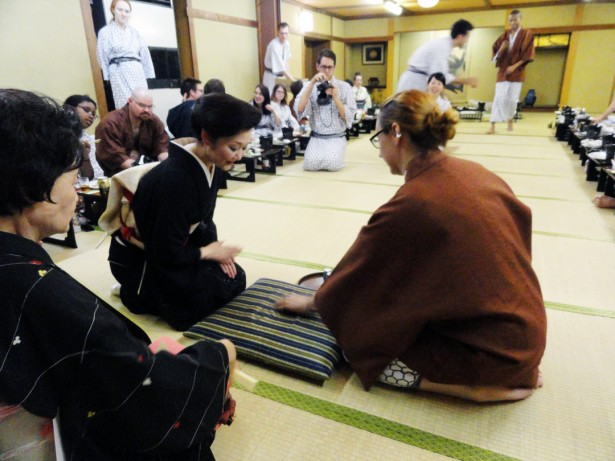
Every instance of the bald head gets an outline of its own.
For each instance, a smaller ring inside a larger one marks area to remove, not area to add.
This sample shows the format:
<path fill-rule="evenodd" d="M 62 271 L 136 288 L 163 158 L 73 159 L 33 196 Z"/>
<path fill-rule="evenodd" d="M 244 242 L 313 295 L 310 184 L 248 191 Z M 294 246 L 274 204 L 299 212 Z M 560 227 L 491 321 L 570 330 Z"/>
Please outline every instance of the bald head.
<path fill-rule="evenodd" d="M 135 99 L 140 100 L 147 97 L 152 98 L 152 94 L 147 88 L 141 87 L 137 87 L 132 90 L 131 94 L 131 98 Z"/>
<path fill-rule="evenodd" d="M 128 102 L 131 118 L 135 119 L 148 120 L 151 116 L 153 108 L 153 97 L 151 92 L 147 88 L 137 87 L 132 92 Z"/>

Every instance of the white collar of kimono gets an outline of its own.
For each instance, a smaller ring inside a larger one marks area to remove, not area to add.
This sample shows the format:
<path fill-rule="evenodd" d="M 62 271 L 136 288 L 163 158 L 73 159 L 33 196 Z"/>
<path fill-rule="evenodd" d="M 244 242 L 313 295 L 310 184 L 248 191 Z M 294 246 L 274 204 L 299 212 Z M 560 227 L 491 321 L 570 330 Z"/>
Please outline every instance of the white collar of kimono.
<path fill-rule="evenodd" d="M 203 170 L 207 179 L 209 185 L 211 186 L 213 179 L 215 170 L 213 168 L 211 172 L 207 166 L 194 152 L 196 148 L 196 143 L 192 143 L 184 146 L 179 146 L 183 149 L 188 153 L 194 158 L 195 158 Z"/>

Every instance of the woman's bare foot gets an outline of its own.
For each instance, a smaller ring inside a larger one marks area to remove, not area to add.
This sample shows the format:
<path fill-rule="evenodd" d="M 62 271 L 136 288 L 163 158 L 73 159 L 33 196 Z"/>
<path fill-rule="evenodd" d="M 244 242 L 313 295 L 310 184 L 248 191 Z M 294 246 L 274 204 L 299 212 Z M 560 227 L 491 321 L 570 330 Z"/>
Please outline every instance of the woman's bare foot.
<path fill-rule="evenodd" d="M 495 125 L 493 124 L 492 123 L 490 127 L 486 133 L 486 134 L 491 135 L 489 134 L 494 134 L 495 132 Z"/>
<path fill-rule="evenodd" d="M 593 203 L 599 208 L 615 208 L 615 198 L 603 195 L 599 195 L 595 197 L 594 196 Z"/>
<path fill-rule="evenodd" d="M 540 388 L 543 384 L 543 378 L 539 371 L 539 376 L 535 388 L 510 388 L 502 386 L 476 386 L 458 385 L 435 383 L 423 378 L 420 385 L 420 390 L 441 394 L 481 403 L 503 401 L 516 401 L 525 399 L 533 394 L 536 388 Z"/>
<path fill-rule="evenodd" d="M 542 388 L 544 383 L 544 380 L 541 372 L 539 368 L 538 373 L 538 375 L 537 382 L 535 386 L 535 389 Z"/>
<path fill-rule="evenodd" d="M 510 120 L 508 122 L 507 130 L 509 131 L 513 131 L 513 122 L 514 121 Z"/>

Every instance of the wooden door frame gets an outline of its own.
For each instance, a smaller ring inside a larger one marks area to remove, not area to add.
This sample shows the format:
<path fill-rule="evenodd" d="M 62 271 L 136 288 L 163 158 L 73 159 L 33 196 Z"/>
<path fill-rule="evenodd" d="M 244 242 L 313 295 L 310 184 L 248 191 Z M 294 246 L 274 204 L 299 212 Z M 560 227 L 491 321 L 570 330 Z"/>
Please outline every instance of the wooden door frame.
<path fill-rule="evenodd" d="M 257 33 L 259 60 L 259 79 L 264 73 L 264 59 L 267 47 L 270 41 L 277 37 L 278 33 L 277 29 L 278 25 L 281 21 L 280 0 L 256 0 L 257 28 Z"/>
<path fill-rule="evenodd" d="M 105 117 L 108 111 L 102 75 L 102 71 L 96 57 L 96 47 L 97 39 L 92 16 L 90 2 L 89 0 L 80 0 L 80 2 L 88 52 L 95 90 L 98 109 L 101 118 Z"/>

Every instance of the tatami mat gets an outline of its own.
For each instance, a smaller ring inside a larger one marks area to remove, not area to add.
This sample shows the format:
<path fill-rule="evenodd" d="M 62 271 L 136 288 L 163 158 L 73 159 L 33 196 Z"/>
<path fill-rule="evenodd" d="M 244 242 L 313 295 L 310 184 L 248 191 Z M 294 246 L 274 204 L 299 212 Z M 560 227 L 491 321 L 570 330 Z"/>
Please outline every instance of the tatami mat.
<path fill-rule="evenodd" d="M 451 146 L 454 155 L 483 164 L 504 178 L 533 212 L 533 261 L 548 309 L 548 347 L 541 367 L 546 385 L 525 401 L 509 404 L 478 405 L 422 393 L 412 394 L 378 386 L 366 393 L 351 370 L 344 364 L 326 383 L 317 383 L 240 359 L 239 368 L 261 380 L 254 393 L 236 389 L 233 393 L 239 405 L 234 425 L 220 429 L 213 449 L 219 461 L 256 460 L 437 460 L 612 461 L 615 457 L 615 403 L 613 399 L 615 362 L 610 358 L 615 347 L 615 294 L 610 289 L 615 271 L 615 213 L 611 210 L 597 210 L 591 203 L 596 183 L 587 183 L 578 161 L 565 144 L 556 142 L 547 126 L 552 115 L 528 113 L 515 125 L 515 132 L 486 136 L 487 123 L 461 122 Z M 301 159 L 283 165 L 276 176 L 259 175 L 255 184 L 232 182 L 221 194 L 215 216 L 220 238 L 245 248 L 238 261 L 247 272 L 248 284 L 263 276 L 293 282 L 307 273 L 336 265 L 372 211 L 393 195 L 403 178 L 392 176 L 365 134 L 349 143 L 346 169 L 336 173 L 304 173 Z M 67 250 L 49 246 L 62 267 L 126 314 L 118 299 L 108 296 L 113 281 L 106 260 L 108 240 L 97 250 L 91 249 L 101 234 L 79 234 L 80 250 Z M 164 322 L 148 316 L 128 315 L 155 337 L 164 334 L 180 338 L 180 333 L 170 331 Z"/>
<path fill-rule="evenodd" d="M 242 391 L 233 391 L 236 400 L 249 409 L 239 414 L 231 427 L 219 430 L 213 450 L 217 460 L 246 460 L 255 461 L 288 460 L 304 461 L 321 460 L 336 461 L 351 460 L 369 460 L 392 461 L 421 459 L 431 461 L 443 461 L 451 458 L 422 450 L 418 448 L 345 425 L 333 423 L 321 417 Z M 351 457 L 348 456 L 349 447 L 356 454 Z"/>

